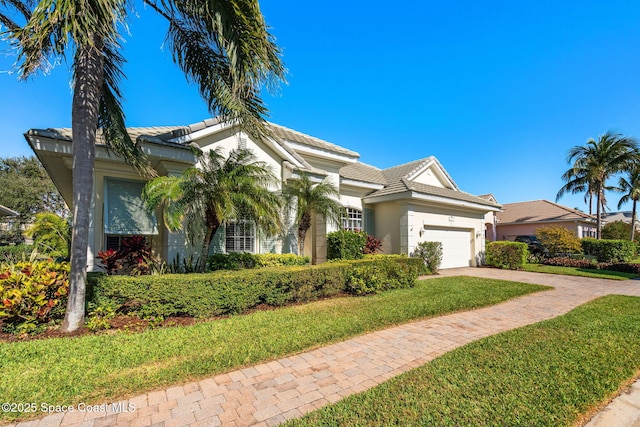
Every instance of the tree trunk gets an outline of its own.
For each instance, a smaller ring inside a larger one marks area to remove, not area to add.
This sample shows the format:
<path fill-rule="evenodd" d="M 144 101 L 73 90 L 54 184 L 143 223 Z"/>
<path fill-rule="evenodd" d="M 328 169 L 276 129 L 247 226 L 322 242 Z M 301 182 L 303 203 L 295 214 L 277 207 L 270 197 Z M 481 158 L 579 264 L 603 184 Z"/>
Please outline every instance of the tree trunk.
<path fill-rule="evenodd" d="M 300 222 L 298 226 L 298 238 L 299 242 L 298 253 L 299 256 L 304 256 L 304 246 L 306 235 L 308 231 L 311 226 L 311 216 L 308 212 L 302 215 Z"/>
<path fill-rule="evenodd" d="M 95 39 L 94 46 L 79 46 L 75 59 L 75 76 L 72 106 L 72 144 L 73 166 L 72 170 L 73 196 L 73 223 L 71 249 L 71 264 L 69 296 L 62 331 L 71 333 L 84 325 L 87 259 L 91 200 L 93 192 L 96 134 L 98 119 L 99 102 L 104 73 L 102 52 L 102 40 Z"/>
<path fill-rule="evenodd" d="M 215 235 L 218 228 L 219 228 L 219 224 L 214 226 L 207 226 L 207 230 L 206 230 L 202 248 L 200 258 L 200 262 L 199 271 L 203 273 L 206 269 L 207 262 L 210 245 Z"/>
<path fill-rule="evenodd" d="M 601 239 L 601 204 L 602 190 L 599 189 L 597 195 L 597 204 L 596 209 L 597 215 L 597 232 L 596 237 L 597 239 Z"/>
<path fill-rule="evenodd" d="M 633 200 L 632 209 L 631 231 L 630 235 L 632 243 L 634 240 L 635 227 L 636 215 L 636 208 L 637 200 Z"/>

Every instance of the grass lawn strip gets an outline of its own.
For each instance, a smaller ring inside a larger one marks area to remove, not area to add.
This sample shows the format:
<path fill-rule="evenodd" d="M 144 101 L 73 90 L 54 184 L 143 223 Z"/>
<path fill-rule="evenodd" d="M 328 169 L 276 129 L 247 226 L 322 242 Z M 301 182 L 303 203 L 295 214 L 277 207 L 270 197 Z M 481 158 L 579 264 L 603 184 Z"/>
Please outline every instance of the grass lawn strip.
<path fill-rule="evenodd" d="M 483 307 L 549 288 L 531 284 L 467 277 L 447 277 L 419 281 L 415 288 L 392 291 L 369 297 L 350 297 L 333 299 L 197 324 L 192 326 L 157 329 L 138 334 L 118 334 L 42 340 L 0 344 L 0 367 L 5 381 L 0 382 L 0 402 L 31 402 L 64 405 L 116 400 L 153 389 L 217 374 L 259 362 L 266 361 L 358 335 L 413 320 Z M 13 413 L 2 413 L 3 418 L 21 416 Z"/>
<path fill-rule="evenodd" d="M 552 266 L 540 264 L 526 264 L 522 267 L 524 271 L 540 273 L 558 274 L 565 275 L 587 277 L 616 280 L 626 280 L 638 277 L 638 274 L 606 270 L 589 269 L 573 267 Z"/>
<path fill-rule="evenodd" d="M 382 425 L 425 426 L 492 426 L 501 425 L 570 426 L 617 393 L 640 370 L 640 297 L 606 296 L 579 307 L 560 317 L 506 332 L 471 343 L 446 354 L 421 367 L 394 378 L 378 386 L 291 422 L 286 426 L 378 426 Z"/>

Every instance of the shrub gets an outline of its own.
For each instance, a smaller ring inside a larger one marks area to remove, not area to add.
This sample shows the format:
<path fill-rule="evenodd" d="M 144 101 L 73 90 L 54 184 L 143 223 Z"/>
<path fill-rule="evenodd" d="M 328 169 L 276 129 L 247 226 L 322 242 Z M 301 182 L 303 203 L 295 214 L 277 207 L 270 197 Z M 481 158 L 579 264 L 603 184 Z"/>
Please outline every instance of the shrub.
<path fill-rule="evenodd" d="M 19 245 L 4 246 L 0 246 L 0 263 L 4 263 L 8 264 L 20 262 L 29 260 L 30 256 L 35 249 L 35 245 L 17 244 Z"/>
<path fill-rule="evenodd" d="M 257 266 L 262 267 L 289 266 L 301 266 L 310 264 L 310 257 L 306 256 L 300 256 L 291 253 L 287 254 L 279 254 L 268 253 L 264 254 L 255 254 L 257 261 Z"/>
<path fill-rule="evenodd" d="M 515 270 L 521 268 L 526 262 L 528 258 L 528 247 L 526 243 L 505 241 L 496 241 L 487 244 L 486 259 L 487 264 L 495 267 Z"/>
<path fill-rule="evenodd" d="M 327 259 L 337 259 L 350 260 L 362 258 L 364 249 L 367 243 L 367 233 L 362 231 L 360 232 L 345 230 L 340 230 L 327 234 Z"/>
<path fill-rule="evenodd" d="M 13 264 L 5 264 L 0 267 L 0 300 L 2 304 L 0 308 L 0 316 L 3 320 L 5 328 L 9 327 L 18 332 L 31 332 L 40 324 L 56 319 L 62 318 L 65 308 L 69 285 L 69 264 L 46 261 L 38 261 L 36 262 L 20 262 Z"/>
<path fill-rule="evenodd" d="M 93 276 L 89 282 L 89 300 L 98 306 L 115 306 L 119 311 L 136 313 L 142 317 L 166 317 L 183 315 L 200 318 L 226 314 L 241 313 L 260 304 L 278 306 L 294 302 L 301 302 L 335 296 L 346 291 L 357 294 L 368 293 L 391 288 L 412 286 L 422 263 L 420 259 L 403 258 L 395 260 L 383 259 L 362 260 L 305 267 L 296 266 L 235 271 L 221 271 L 199 274 L 148 276 Z M 380 278 L 374 289 L 359 293 L 357 285 L 348 289 L 347 282 L 356 283 L 351 277 L 362 277 L 373 274 Z"/>
<path fill-rule="evenodd" d="M 614 240 L 630 240 L 631 224 L 619 220 L 613 222 L 607 223 L 602 227 L 601 234 L 601 239 Z"/>
<path fill-rule="evenodd" d="M 584 259 L 578 259 L 567 257 L 558 257 L 554 258 L 549 258 L 542 261 L 542 263 L 546 265 L 557 266 L 569 267 L 582 268 L 597 268 L 597 264 L 592 261 Z"/>
<path fill-rule="evenodd" d="M 356 295 L 363 295 L 379 293 L 386 290 L 412 287 L 416 280 L 420 269 L 418 265 L 407 263 L 397 262 L 388 258 L 375 263 L 363 264 L 352 269 L 349 274 L 346 285 L 346 291 Z"/>
<path fill-rule="evenodd" d="M 577 253 L 581 252 L 582 248 L 580 244 L 580 239 L 571 231 L 566 228 L 558 226 L 550 226 L 548 227 L 541 227 L 536 230 L 536 235 L 541 244 L 552 254 L 559 253 Z"/>
<path fill-rule="evenodd" d="M 443 253 L 442 250 L 442 242 L 427 242 L 425 241 L 418 244 L 414 254 L 415 257 L 421 258 L 424 262 L 426 269 L 432 274 L 436 274 L 440 267 L 442 260 Z"/>
<path fill-rule="evenodd" d="M 246 252 L 231 252 L 229 253 L 216 253 L 209 256 L 207 263 L 207 271 L 228 270 L 238 270 L 255 268 L 259 262 L 254 254 Z"/>
<path fill-rule="evenodd" d="M 381 249 L 382 248 L 382 244 L 381 240 L 374 237 L 375 236 L 367 235 L 367 240 L 364 248 L 363 249 L 363 254 L 374 254 L 378 253 Z"/>
<path fill-rule="evenodd" d="M 599 262 L 623 262 L 628 261 L 633 258 L 635 251 L 635 244 L 628 240 L 607 240 L 601 239 L 583 238 L 581 242 L 584 253 L 586 254 L 595 256 Z"/>

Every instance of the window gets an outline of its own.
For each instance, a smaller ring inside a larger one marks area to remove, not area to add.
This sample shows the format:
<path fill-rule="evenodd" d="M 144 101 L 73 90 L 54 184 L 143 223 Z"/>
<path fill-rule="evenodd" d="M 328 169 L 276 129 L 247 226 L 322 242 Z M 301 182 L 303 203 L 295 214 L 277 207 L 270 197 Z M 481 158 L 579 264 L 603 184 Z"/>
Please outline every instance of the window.
<path fill-rule="evenodd" d="M 346 208 L 346 213 L 343 219 L 343 229 L 351 231 L 361 231 L 363 227 L 362 226 L 362 211 L 357 209 L 351 208 Z"/>
<path fill-rule="evenodd" d="M 105 237 L 105 250 L 112 249 L 119 252 L 123 247 L 123 240 L 130 238 L 135 236 L 133 235 L 120 235 L 107 234 Z M 140 236 L 143 237 L 144 245 L 147 246 L 149 245 L 149 239 L 145 236 Z"/>
<path fill-rule="evenodd" d="M 226 237 L 225 241 L 226 245 L 226 252 L 249 252 L 253 253 L 255 250 L 255 228 L 253 222 L 245 220 L 237 220 L 235 221 L 229 221 L 226 225 Z"/>

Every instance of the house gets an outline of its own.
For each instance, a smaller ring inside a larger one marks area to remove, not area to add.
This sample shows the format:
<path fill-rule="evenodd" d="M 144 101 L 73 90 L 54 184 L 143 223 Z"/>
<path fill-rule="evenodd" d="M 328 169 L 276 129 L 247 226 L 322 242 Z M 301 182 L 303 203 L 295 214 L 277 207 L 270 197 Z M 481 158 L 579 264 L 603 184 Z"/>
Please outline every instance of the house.
<path fill-rule="evenodd" d="M 618 212 L 609 212 L 601 214 L 602 219 L 609 223 L 620 221 L 625 222 L 623 223 L 631 224 L 632 220 L 632 215 L 633 215 L 632 211 L 620 211 Z M 635 222 L 636 226 L 636 230 L 640 229 L 640 225 L 636 214 Z"/>
<path fill-rule="evenodd" d="M 387 169 L 381 169 L 359 162 L 359 154 L 341 146 L 274 124 L 269 124 L 275 138 L 264 141 L 255 141 L 235 126 L 212 119 L 186 126 L 168 127 L 130 128 L 129 133 L 148 157 L 153 168 L 161 175 L 178 175 L 198 162 L 193 147 L 206 151 L 220 147 L 227 151 L 238 147 L 251 149 L 259 160 L 266 162 L 280 179 L 280 184 L 296 179 L 305 173 L 318 183 L 327 177 L 339 190 L 341 203 L 346 209 L 346 217 L 341 225 L 345 229 L 364 230 L 382 240 L 382 252 L 412 254 L 420 241 L 439 241 L 443 243 L 443 268 L 476 265 L 482 256 L 485 236 L 485 214 L 501 209 L 495 201 L 480 198 L 461 191 L 436 158 L 428 157 Z M 169 233 L 158 219 L 159 214 L 146 212 L 139 196 L 145 181 L 122 161 L 108 152 L 103 141 L 97 137 L 94 190 L 91 212 L 93 225 L 90 231 L 89 269 L 97 269 L 95 258 L 98 251 L 117 246 L 123 236 L 146 235 L 155 253 L 169 262 L 189 250 L 183 233 Z M 67 202 L 71 204 L 71 129 L 31 129 L 25 137 Z M 241 221 L 231 221 L 216 234 L 210 251 L 287 252 L 297 252 L 295 227 L 276 237 L 260 236 L 252 226 Z M 338 227 L 316 217 L 306 239 L 304 252 L 318 263 L 326 260 L 326 234 Z"/>
<path fill-rule="evenodd" d="M 517 235 L 535 235 L 538 227 L 561 226 L 571 231 L 578 237 L 595 237 L 597 230 L 597 221 L 595 216 L 545 200 L 530 201 L 504 204 L 502 211 L 496 213 L 496 234 L 497 240 L 514 240 Z"/>

